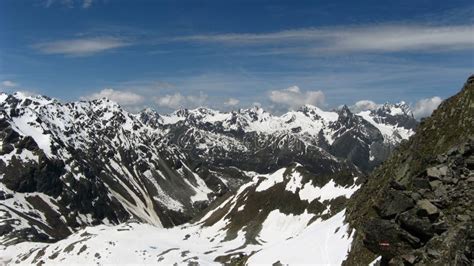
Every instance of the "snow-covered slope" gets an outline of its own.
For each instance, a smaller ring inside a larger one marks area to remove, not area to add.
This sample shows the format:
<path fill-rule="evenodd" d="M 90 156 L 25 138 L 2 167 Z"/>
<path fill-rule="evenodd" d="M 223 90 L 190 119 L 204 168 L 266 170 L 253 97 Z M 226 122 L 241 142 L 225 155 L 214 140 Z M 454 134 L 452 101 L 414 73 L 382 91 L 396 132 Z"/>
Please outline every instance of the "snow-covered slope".
<path fill-rule="evenodd" d="M 413 118 L 413 114 L 405 102 L 401 102 L 396 104 L 391 104 L 387 103 L 373 110 L 362 111 L 356 114 L 360 116 L 377 128 L 382 134 L 386 142 L 391 144 L 396 145 L 402 141 L 407 139 L 414 134 L 414 130 L 413 130 L 417 123 Z"/>
<path fill-rule="evenodd" d="M 37 243 L 24 243 L 8 247 L 4 252 L 4 261 L 23 263 L 97 263 L 101 264 L 148 263 L 193 263 L 207 264 L 221 262 L 259 264 L 283 263 L 298 264 L 304 263 L 339 264 L 344 260 L 351 244 L 352 236 L 344 222 L 344 202 L 358 187 L 355 182 L 358 178 L 351 176 L 341 176 L 334 179 L 320 178 L 310 174 L 300 165 L 293 165 L 267 175 L 256 175 L 251 182 L 243 186 L 232 196 L 227 197 L 214 205 L 196 222 L 168 229 L 159 228 L 145 224 L 129 223 L 116 226 L 108 226 L 104 225 L 83 229 L 65 239 L 53 244 Z"/>
<path fill-rule="evenodd" d="M 163 136 L 161 131 L 143 124 L 137 116 L 124 111 L 115 103 L 105 100 L 63 104 L 45 97 L 29 97 L 19 93 L 8 96 L 2 95 L 0 115 L 1 148 L 0 153 L 0 208 L 2 215 L 2 238 L 14 241 L 29 240 L 53 241 L 65 237 L 80 226 L 123 222 L 131 218 L 158 226 L 172 226 L 188 220 L 203 208 L 219 189 L 210 189 L 205 181 L 193 171 L 182 153 L 173 148 L 153 144 Z"/>

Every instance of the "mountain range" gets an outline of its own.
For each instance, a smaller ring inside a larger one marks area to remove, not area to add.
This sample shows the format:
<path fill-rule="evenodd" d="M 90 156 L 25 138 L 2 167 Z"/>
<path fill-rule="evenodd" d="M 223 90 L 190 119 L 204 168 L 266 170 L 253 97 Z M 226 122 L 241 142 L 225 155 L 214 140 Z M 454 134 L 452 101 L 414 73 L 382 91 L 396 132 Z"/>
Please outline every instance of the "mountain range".
<path fill-rule="evenodd" d="M 278 116 L 257 107 L 229 112 L 222 112 L 206 108 L 184 109 L 165 115 L 148 109 L 136 114 L 128 113 L 117 104 L 106 99 L 65 103 L 42 96 L 28 96 L 20 93 L 0 95 L 0 239 L 3 262 L 34 263 L 200 263 L 315 263 L 368 263 L 380 255 L 383 262 L 400 259 L 412 251 L 408 247 L 388 252 L 375 245 L 386 240 L 371 236 L 375 227 L 392 222 L 395 229 L 400 228 L 398 215 L 409 211 L 421 200 L 432 200 L 429 194 L 420 193 L 410 208 L 385 216 L 383 202 L 398 202 L 398 195 L 390 198 L 394 185 L 404 192 L 413 186 L 412 177 L 430 166 L 426 158 L 446 153 L 446 162 L 453 160 L 447 150 L 472 137 L 472 82 L 470 78 L 459 95 L 444 102 L 431 118 L 418 123 L 405 103 L 386 104 L 374 109 L 353 113 L 347 105 L 330 112 L 308 105 Z M 456 184 L 470 184 L 472 169 L 462 161 L 465 180 Z M 434 232 L 429 239 L 417 242 L 417 248 L 424 247 L 434 236 Z M 471 153 L 463 153 L 459 160 L 470 160 Z M 472 221 L 472 212 L 465 214 L 465 222 Z M 447 133 L 437 133 L 441 126 Z M 418 153 L 429 149 L 429 155 Z"/>

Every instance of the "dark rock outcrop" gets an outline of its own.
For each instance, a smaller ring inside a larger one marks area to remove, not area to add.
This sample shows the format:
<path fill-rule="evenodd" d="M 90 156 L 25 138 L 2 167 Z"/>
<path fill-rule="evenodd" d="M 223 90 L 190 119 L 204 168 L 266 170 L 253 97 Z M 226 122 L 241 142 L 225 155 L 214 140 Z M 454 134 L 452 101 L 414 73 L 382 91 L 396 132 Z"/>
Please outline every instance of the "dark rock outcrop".
<path fill-rule="evenodd" d="M 413 137 L 408 142 L 401 145 L 392 156 L 369 176 L 367 181 L 348 203 L 348 221 L 357 231 L 351 251 L 346 261 L 347 266 L 370 263 L 376 256 L 382 256 L 380 263 L 384 265 L 473 265 L 474 195 L 472 160 L 474 152 L 474 91 L 473 76 L 468 80 L 460 93 L 443 102 L 430 118 L 424 120 Z"/>

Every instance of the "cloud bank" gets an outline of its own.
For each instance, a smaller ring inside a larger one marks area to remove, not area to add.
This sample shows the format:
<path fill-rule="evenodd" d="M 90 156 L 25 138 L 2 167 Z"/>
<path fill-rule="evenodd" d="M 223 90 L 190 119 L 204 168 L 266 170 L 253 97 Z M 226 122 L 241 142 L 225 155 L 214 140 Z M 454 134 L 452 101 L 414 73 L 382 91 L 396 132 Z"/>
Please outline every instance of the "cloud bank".
<path fill-rule="evenodd" d="M 325 96 L 323 92 L 319 90 L 317 91 L 301 91 L 298 86 L 292 86 L 282 90 L 273 90 L 269 92 L 269 98 L 273 103 L 285 106 L 291 109 L 296 109 L 304 105 L 308 104 L 318 106 L 322 106 L 325 101 Z"/>

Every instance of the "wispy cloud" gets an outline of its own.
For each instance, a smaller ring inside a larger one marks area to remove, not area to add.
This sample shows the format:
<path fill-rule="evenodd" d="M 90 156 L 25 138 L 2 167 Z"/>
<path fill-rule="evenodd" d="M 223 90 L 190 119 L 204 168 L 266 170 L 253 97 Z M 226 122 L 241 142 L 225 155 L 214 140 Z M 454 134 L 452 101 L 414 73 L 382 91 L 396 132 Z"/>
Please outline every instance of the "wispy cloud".
<path fill-rule="evenodd" d="M 73 6 L 73 0 L 45 0 L 44 2 L 44 6 L 48 8 L 53 6 L 55 5 L 59 5 L 64 6 L 70 8 Z"/>
<path fill-rule="evenodd" d="M 93 0 L 83 0 L 82 7 L 86 9 L 92 6 L 93 2 Z"/>
<path fill-rule="evenodd" d="M 229 107 L 237 106 L 240 102 L 240 100 L 235 98 L 231 98 L 227 99 L 224 103 L 225 106 L 231 106 Z"/>
<path fill-rule="evenodd" d="M 135 106 L 141 104 L 145 101 L 145 97 L 139 94 L 129 91 L 116 90 L 111 88 L 107 88 L 98 92 L 85 96 L 81 97 L 82 100 L 89 100 L 106 98 L 113 101 L 125 106 Z"/>
<path fill-rule="evenodd" d="M 235 98 L 230 98 L 228 99 L 224 102 L 225 107 L 226 106 L 228 106 L 232 107 L 238 105 L 240 102 L 241 101 Z"/>
<path fill-rule="evenodd" d="M 17 83 L 10 80 L 5 80 L 1 82 L 2 86 L 9 88 L 16 87 L 19 85 Z"/>
<path fill-rule="evenodd" d="M 91 7 L 96 0 L 48 0 L 44 1 L 44 6 L 48 8 L 56 5 L 59 6 L 68 7 L 66 8 L 80 7 L 84 9 Z"/>
<path fill-rule="evenodd" d="M 59 54 L 71 56 L 85 56 L 94 54 L 122 47 L 131 45 L 132 43 L 123 39 L 114 37 L 89 37 L 85 38 L 81 38 L 62 40 L 47 42 L 39 43 L 32 46 L 42 53 L 47 54 Z"/>
<path fill-rule="evenodd" d="M 178 92 L 177 93 L 160 96 L 155 96 L 155 102 L 158 106 L 172 109 L 181 108 L 192 108 L 202 106 L 206 103 L 208 96 L 201 92 L 197 95 L 183 95 Z"/>
<path fill-rule="evenodd" d="M 396 25 L 384 24 L 386 25 L 374 25 L 316 28 L 308 28 L 288 30 L 268 33 L 246 33 L 236 34 L 232 33 L 184 36 L 172 38 L 173 41 L 209 43 L 219 43 L 229 45 L 264 45 L 275 44 L 282 45 L 281 51 L 289 53 L 300 51 L 316 53 L 321 52 L 391 52 L 421 50 L 425 51 L 463 49 L 474 49 L 474 25 L 443 26 L 421 25 L 408 24 Z M 294 49 L 295 45 L 299 47 L 305 49 Z"/>

